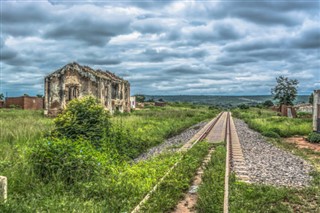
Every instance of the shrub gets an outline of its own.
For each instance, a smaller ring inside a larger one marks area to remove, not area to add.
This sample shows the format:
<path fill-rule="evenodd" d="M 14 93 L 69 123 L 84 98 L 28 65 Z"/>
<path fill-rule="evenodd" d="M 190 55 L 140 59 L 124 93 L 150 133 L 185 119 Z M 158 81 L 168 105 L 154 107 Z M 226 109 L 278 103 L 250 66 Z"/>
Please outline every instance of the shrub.
<path fill-rule="evenodd" d="M 276 138 L 280 138 L 279 134 L 275 133 L 277 132 L 270 131 L 266 131 L 261 134 L 267 137 Z"/>
<path fill-rule="evenodd" d="M 94 146 L 89 142 L 81 139 L 74 140 L 53 138 L 51 139 L 43 139 L 38 141 L 29 151 L 29 158 L 31 163 L 32 163 L 35 174 L 42 180 L 46 182 L 56 179 L 61 180 L 68 184 L 72 184 L 79 180 L 84 181 L 90 180 L 96 175 L 104 171 L 108 157 L 111 158 L 106 152 L 102 153 L 96 150 Z"/>
<path fill-rule="evenodd" d="M 274 103 L 270 100 L 266 100 L 263 104 L 264 107 L 270 107 L 274 106 Z"/>
<path fill-rule="evenodd" d="M 311 132 L 308 136 L 308 141 L 314 143 L 320 143 L 320 134 L 316 132 Z"/>
<path fill-rule="evenodd" d="M 55 129 L 52 135 L 61 138 L 65 137 L 71 139 L 83 138 L 92 142 L 96 146 L 100 146 L 99 142 L 108 132 L 110 124 L 109 121 L 109 115 L 107 111 L 98 103 L 97 99 L 89 96 L 79 99 L 75 99 L 69 102 L 66 109 L 54 120 L 55 125 Z"/>
<path fill-rule="evenodd" d="M 249 106 L 245 104 L 241 104 L 237 106 L 239 107 L 237 108 L 242 109 L 249 109 Z"/>

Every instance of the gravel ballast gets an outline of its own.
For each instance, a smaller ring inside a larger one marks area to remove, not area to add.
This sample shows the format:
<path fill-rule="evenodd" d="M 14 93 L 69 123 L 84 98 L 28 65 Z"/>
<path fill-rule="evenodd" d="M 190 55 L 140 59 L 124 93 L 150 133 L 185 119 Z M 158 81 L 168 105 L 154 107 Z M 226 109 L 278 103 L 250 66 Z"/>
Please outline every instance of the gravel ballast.
<path fill-rule="evenodd" d="M 235 124 L 242 149 L 251 182 L 267 184 L 279 186 L 289 186 L 300 187 L 310 185 L 311 178 L 309 174 L 312 170 L 312 166 L 304 160 L 286 151 L 282 150 L 267 142 L 265 138 L 261 134 L 250 129 L 244 121 L 238 119 L 234 119 Z"/>
<path fill-rule="evenodd" d="M 166 140 L 162 143 L 157 146 L 151 148 L 146 152 L 142 154 L 133 161 L 138 162 L 142 160 L 146 160 L 152 157 L 160 154 L 166 152 L 174 152 L 176 151 L 192 138 L 197 132 L 205 126 L 208 122 L 204 121 L 194 125 L 185 130 L 181 133 Z"/>

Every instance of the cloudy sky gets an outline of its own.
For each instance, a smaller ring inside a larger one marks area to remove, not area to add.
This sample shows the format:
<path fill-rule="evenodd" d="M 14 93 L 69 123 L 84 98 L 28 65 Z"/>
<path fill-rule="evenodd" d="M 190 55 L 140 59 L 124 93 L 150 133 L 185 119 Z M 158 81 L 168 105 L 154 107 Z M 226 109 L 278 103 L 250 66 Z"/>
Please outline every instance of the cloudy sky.
<path fill-rule="evenodd" d="M 257 95 L 270 94 L 270 90 L 275 84 L 275 77 L 282 75 L 300 80 L 299 94 L 310 94 L 312 90 L 320 87 L 320 0 L 293 1 L 197 1 L 193 0 L 183 1 L 164 0 L 112 1 L 69 1 L 55 0 L 11 1 L 1 0 L 1 74 L 0 78 L 1 84 L 0 93 L 16 96 L 26 93 L 30 95 L 43 94 L 43 80 L 46 75 L 73 61 L 96 68 L 107 69 L 130 81 L 133 94 L 138 93 L 158 95 Z"/>

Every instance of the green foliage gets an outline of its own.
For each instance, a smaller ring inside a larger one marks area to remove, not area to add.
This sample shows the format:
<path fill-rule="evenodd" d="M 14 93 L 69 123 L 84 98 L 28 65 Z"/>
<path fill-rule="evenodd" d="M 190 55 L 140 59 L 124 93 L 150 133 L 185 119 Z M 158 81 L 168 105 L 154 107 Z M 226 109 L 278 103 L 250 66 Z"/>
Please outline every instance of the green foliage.
<path fill-rule="evenodd" d="M 264 107 L 268 107 L 266 108 L 274 106 L 274 104 L 271 100 L 267 100 L 262 104 Z"/>
<path fill-rule="evenodd" d="M 201 165 L 203 159 L 208 152 L 209 144 L 204 142 L 201 142 L 196 145 L 184 155 L 182 159 L 178 164 L 151 195 L 147 201 L 142 207 L 141 212 L 168 212 L 175 207 L 178 201 L 183 197 L 183 193 L 189 188 L 191 180 L 195 173 L 197 168 Z"/>
<path fill-rule="evenodd" d="M 98 102 L 95 98 L 89 96 L 79 99 L 74 99 L 68 103 L 67 107 L 54 121 L 56 127 L 54 131 L 53 130 L 53 135 L 59 137 L 65 137 L 70 139 L 74 139 L 81 138 L 89 140 L 96 146 L 100 146 L 101 139 L 107 135 L 110 127 L 109 120 L 109 115 L 107 111 Z"/>
<path fill-rule="evenodd" d="M 312 104 L 313 104 L 314 96 L 314 94 L 312 92 L 309 97 L 309 103 Z"/>
<path fill-rule="evenodd" d="M 186 106 L 175 107 L 169 106 L 168 107 L 158 108 L 154 108 L 147 110 L 142 110 L 136 111 L 125 117 L 119 116 L 111 118 L 112 126 L 110 130 L 110 135 L 107 140 L 111 141 L 111 143 L 115 145 L 120 155 L 124 155 L 131 159 L 136 157 L 148 149 L 161 143 L 167 138 L 171 137 L 178 134 L 192 125 L 209 118 L 213 118 L 219 111 L 215 109 L 210 110 L 206 107 L 200 106 L 193 108 Z"/>
<path fill-rule="evenodd" d="M 278 100 L 279 102 L 279 104 L 292 105 L 293 105 L 293 101 L 296 99 L 297 93 L 297 88 L 299 83 L 298 80 L 295 79 L 293 80 L 283 76 L 278 76 L 280 77 L 276 78 L 277 84 L 271 91 L 271 92 L 274 96 L 274 100 Z"/>
<path fill-rule="evenodd" d="M 249 109 L 249 106 L 245 104 L 241 104 L 237 106 L 239 107 L 237 108 L 242 109 Z"/>
<path fill-rule="evenodd" d="M 282 137 L 288 137 L 296 135 L 308 135 L 312 128 L 312 119 L 308 118 L 296 118 L 292 119 L 290 118 L 277 116 L 277 112 L 271 111 L 272 110 L 262 109 L 250 108 L 250 110 L 242 110 L 236 109 L 232 111 L 232 115 L 245 121 L 251 129 L 253 129 L 261 133 L 273 132 L 277 134 Z M 277 135 L 272 134 L 275 136 Z"/>
<path fill-rule="evenodd" d="M 199 213 L 218 212 L 223 212 L 224 188 L 225 164 L 226 150 L 224 146 L 218 146 L 212 155 L 210 161 L 207 165 L 202 180 L 203 181 L 198 191 L 198 199 L 196 208 Z"/>
<path fill-rule="evenodd" d="M 20 105 L 10 104 L 9 107 L 11 109 L 21 109 L 21 106 Z"/>
<path fill-rule="evenodd" d="M 143 103 L 145 100 L 145 96 L 141 94 L 137 94 L 135 95 L 136 99 L 136 102 Z"/>
<path fill-rule="evenodd" d="M 230 179 L 230 184 L 229 211 L 232 212 L 288 212 L 295 212 L 295 210 L 299 210 L 299 212 L 319 212 L 319 189 L 313 187 L 303 188 L 297 189 L 299 188 L 279 187 L 256 184 L 250 184 L 242 182 L 236 180 L 235 175 L 232 175 Z"/>
<path fill-rule="evenodd" d="M 4 100 L 4 94 L 2 93 L 0 93 L 0 100 Z"/>
<path fill-rule="evenodd" d="M 273 131 L 264 131 L 266 132 L 262 132 L 262 136 L 263 135 L 267 137 L 274 138 L 280 138 L 279 134 Z"/>
<path fill-rule="evenodd" d="M 308 137 L 308 141 L 314 143 L 320 143 L 320 133 L 314 132 L 310 132 L 312 133 L 309 133 Z"/>
<path fill-rule="evenodd" d="M 297 117 L 300 118 L 312 118 L 312 113 L 306 112 L 297 112 Z"/>
<path fill-rule="evenodd" d="M 100 152 L 95 149 L 90 142 L 82 139 L 73 140 L 67 139 L 46 138 L 38 141 L 29 151 L 29 161 L 33 166 L 35 174 L 45 182 L 57 180 L 61 180 L 68 184 L 73 184 L 78 181 L 87 181 L 91 180 L 96 176 L 100 174 L 105 174 L 105 170 L 107 169 L 107 163 L 112 159 L 109 152 Z"/>
<path fill-rule="evenodd" d="M 44 95 L 40 94 L 35 95 L 39 98 L 43 98 L 43 96 Z"/>
<path fill-rule="evenodd" d="M 184 129 L 203 120 L 214 117 L 219 110 L 208 110 L 207 107 L 183 105 L 137 111 L 130 114 L 119 114 L 109 119 L 108 133 L 99 140 L 95 137 L 89 140 L 92 134 L 88 136 L 79 130 L 79 138 L 73 134 L 58 132 L 52 119 L 43 116 L 43 111 L 2 109 L 0 115 L 1 130 L 0 135 L 0 167 L 1 175 L 7 176 L 9 180 L 10 197 L 6 204 L 0 204 L 0 212 L 94 212 L 129 212 L 158 181 L 177 160 L 181 156 L 178 154 L 162 155 L 149 160 L 133 164 L 130 160 L 152 146 L 162 143 L 165 138 L 179 133 Z M 71 129 L 71 121 L 66 117 L 66 126 Z M 96 133 L 94 127 L 91 132 Z"/>

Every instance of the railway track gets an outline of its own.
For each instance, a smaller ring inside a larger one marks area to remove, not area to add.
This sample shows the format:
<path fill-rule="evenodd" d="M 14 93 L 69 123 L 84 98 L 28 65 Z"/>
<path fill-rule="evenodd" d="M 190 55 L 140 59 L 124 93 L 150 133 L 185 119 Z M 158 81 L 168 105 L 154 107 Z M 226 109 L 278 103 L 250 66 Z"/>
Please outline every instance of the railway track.
<path fill-rule="evenodd" d="M 226 162 L 224 196 L 224 213 L 228 213 L 229 202 L 229 181 L 230 171 L 234 170 L 237 176 L 241 179 L 245 181 L 250 181 L 246 171 L 245 162 L 233 120 L 230 112 L 221 112 L 218 116 L 213 119 L 202 129 L 182 147 L 179 150 L 179 152 L 186 152 L 199 142 L 205 140 L 211 143 L 219 143 L 225 140 L 227 149 L 226 156 Z M 168 171 L 159 181 L 153 188 L 141 201 L 134 209 L 131 213 L 135 213 L 140 212 L 140 209 L 162 182 L 179 163 L 182 158 L 182 156 Z M 178 206 L 183 206 L 184 210 L 173 211 L 176 212 L 193 212 L 194 206 L 191 206 L 196 203 L 196 199 L 194 196 L 194 193 L 189 193 L 185 195 L 186 205 L 181 205 L 181 202 L 179 202 Z M 209 152 L 208 156 L 204 160 L 202 166 L 198 169 L 197 176 L 195 179 L 191 188 L 197 188 L 201 181 L 203 170 L 207 162 L 210 160 L 211 156 L 214 152 L 213 147 Z M 190 202 L 191 197 L 195 200 L 194 202 Z"/>

